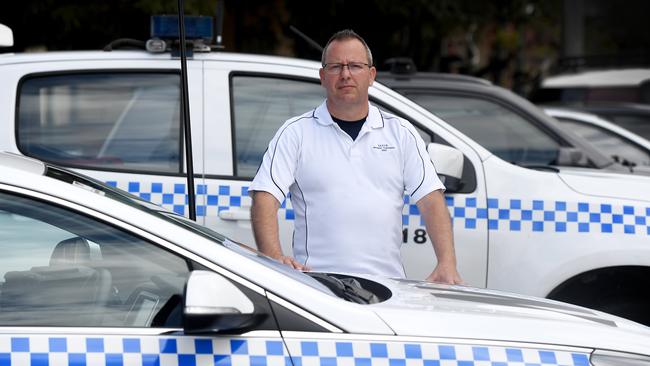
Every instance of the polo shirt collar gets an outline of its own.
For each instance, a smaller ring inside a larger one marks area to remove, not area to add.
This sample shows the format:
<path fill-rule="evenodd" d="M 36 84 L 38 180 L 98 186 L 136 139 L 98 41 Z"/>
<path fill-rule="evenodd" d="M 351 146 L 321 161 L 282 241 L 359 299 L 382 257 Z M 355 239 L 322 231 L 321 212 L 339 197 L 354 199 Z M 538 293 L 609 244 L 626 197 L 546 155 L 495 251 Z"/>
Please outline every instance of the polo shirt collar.
<path fill-rule="evenodd" d="M 326 126 L 334 124 L 330 114 L 327 108 L 326 99 L 322 104 L 317 107 L 314 112 L 314 117 L 319 124 Z M 374 106 L 369 104 L 369 113 L 365 125 L 374 128 L 380 128 L 384 126 L 383 118 L 378 108 Z"/>

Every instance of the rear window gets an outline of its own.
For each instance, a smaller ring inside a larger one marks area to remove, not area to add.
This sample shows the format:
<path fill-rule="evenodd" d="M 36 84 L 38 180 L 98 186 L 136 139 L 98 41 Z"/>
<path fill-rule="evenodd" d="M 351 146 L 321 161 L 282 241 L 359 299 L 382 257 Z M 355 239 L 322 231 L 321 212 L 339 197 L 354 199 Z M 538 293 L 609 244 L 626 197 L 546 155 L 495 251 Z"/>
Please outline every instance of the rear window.
<path fill-rule="evenodd" d="M 19 93 L 17 131 L 19 149 L 26 155 L 63 165 L 86 168 L 167 173 L 179 172 L 181 167 L 180 89 L 178 75 L 170 73 L 157 74 L 151 73 L 92 73 L 44 75 L 26 79 L 20 84 Z"/>

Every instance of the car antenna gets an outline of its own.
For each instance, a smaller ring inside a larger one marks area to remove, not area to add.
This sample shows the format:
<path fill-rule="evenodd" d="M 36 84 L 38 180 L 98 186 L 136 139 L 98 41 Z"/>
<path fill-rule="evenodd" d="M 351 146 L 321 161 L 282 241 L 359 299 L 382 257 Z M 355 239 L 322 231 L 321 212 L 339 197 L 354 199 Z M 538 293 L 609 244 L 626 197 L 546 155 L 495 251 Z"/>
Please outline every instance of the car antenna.
<path fill-rule="evenodd" d="M 181 102 L 182 122 L 184 129 L 185 141 L 186 163 L 188 195 L 189 217 L 191 220 L 196 221 L 196 202 L 194 184 L 194 176 L 191 131 L 190 122 L 187 69 L 186 41 L 185 34 L 184 0 L 178 0 L 178 20 L 180 48 L 181 72 Z"/>
<path fill-rule="evenodd" d="M 289 28 L 290 30 L 300 37 L 309 44 L 313 48 L 321 52 L 323 51 L 323 47 L 318 43 L 302 32 L 292 25 L 290 25 Z"/>
<path fill-rule="evenodd" d="M 224 6 L 225 0 L 217 0 L 215 12 L 215 43 L 214 48 L 218 49 L 222 49 L 224 48 L 222 35 L 223 31 L 224 15 Z"/>

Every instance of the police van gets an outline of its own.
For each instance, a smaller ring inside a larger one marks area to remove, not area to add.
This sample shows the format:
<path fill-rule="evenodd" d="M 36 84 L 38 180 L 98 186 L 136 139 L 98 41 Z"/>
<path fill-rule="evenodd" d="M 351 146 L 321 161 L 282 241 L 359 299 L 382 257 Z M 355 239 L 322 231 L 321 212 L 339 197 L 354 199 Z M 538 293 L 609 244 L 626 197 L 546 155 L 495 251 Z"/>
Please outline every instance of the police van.
<path fill-rule="evenodd" d="M 518 166 L 501 158 L 438 117 L 385 86 L 375 82 L 369 92 L 372 104 L 412 122 L 424 139 L 436 166 L 447 186 L 446 198 L 453 224 L 460 273 L 468 284 L 588 305 L 650 324 L 649 297 L 644 291 L 650 280 L 650 181 L 647 177 L 606 172 L 601 169 L 555 165 Z M 180 107 L 181 62 L 163 47 L 161 52 L 130 50 L 4 54 L 0 57 L 0 149 L 25 155 L 74 169 L 184 215 L 188 215 L 185 152 Z M 254 247 L 251 229 L 249 186 L 272 135 L 285 120 L 319 106 L 325 95 L 318 78 L 319 62 L 269 56 L 197 51 L 187 61 L 197 222 Z M 435 263 L 435 256 L 414 201 L 404 195 L 402 255 L 408 278 L 423 279 Z M 279 214 L 281 240 L 285 253 L 290 253 L 294 214 L 289 197 L 282 205 Z M 579 160 L 563 154 L 556 144 L 539 144 L 520 151 L 523 155 L 556 154 L 559 160 Z"/>

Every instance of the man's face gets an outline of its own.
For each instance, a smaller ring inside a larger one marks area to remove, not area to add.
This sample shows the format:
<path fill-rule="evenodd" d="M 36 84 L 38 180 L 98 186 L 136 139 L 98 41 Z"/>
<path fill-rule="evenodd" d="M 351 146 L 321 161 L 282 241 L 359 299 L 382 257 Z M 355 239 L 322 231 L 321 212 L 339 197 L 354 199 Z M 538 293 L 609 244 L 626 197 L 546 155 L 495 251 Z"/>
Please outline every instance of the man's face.
<path fill-rule="evenodd" d="M 359 73 L 353 74 L 348 67 L 343 67 L 339 73 L 333 74 L 328 73 L 325 69 L 320 68 L 320 77 L 322 86 L 326 89 L 328 101 L 338 104 L 363 104 L 367 103 L 368 97 L 368 89 L 375 79 L 376 71 L 375 67 L 364 67 Z M 336 63 L 341 64 L 360 63 L 367 64 L 368 60 L 366 52 L 362 43 L 356 39 L 347 39 L 339 41 L 333 41 L 328 48 L 325 59 L 325 64 L 331 64 Z"/>

